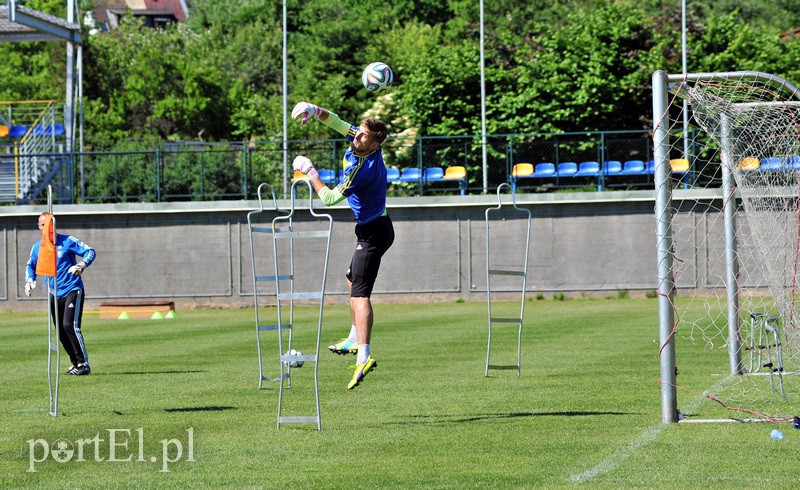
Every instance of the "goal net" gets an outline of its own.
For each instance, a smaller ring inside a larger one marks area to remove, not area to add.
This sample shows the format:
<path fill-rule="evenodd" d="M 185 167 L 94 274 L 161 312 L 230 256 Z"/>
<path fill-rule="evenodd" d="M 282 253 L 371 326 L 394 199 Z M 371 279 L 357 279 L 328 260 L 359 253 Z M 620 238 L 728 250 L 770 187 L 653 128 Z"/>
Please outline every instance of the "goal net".
<path fill-rule="evenodd" d="M 657 72 L 653 77 L 654 151 L 659 279 L 659 306 L 662 413 L 665 423 L 679 420 L 678 409 L 691 418 L 692 413 L 709 413 L 704 402 L 710 402 L 730 418 L 788 419 L 800 413 L 800 314 L 796 300 L 800 262 L 800 225 L 798 203 L 800 180 L 800 92 L 791 84 L 768 73 L 744 72 L 674 75 Z"/>

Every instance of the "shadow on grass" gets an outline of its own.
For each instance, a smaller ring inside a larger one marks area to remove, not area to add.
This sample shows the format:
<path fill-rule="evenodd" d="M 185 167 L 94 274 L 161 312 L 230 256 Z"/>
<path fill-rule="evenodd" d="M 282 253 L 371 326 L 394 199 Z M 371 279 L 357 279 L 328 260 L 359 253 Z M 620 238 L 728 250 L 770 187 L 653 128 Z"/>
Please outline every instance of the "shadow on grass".
<path fill-rule="evenodd" d="M 389 422 L 389 424 L 429 424 L 433 425 L 437 424 L 460 423 L 472 422 L 484 420 L 509 419 L 523 417 L 546 417 L 550 416 L 559 417 L 579 417 L 590 416 L 613 415 L 632 415 L 631 413 L 621 412 L 590 412 L 567 411 L 563 412 L 520 412 L 489 414 L 483 414 L 467 417 L 458 418 L 453 416 L 445 415 L 423 415 L 407 416 L 411 420 L 396 422 Z"/>
<path fill-rule="evenodd" d="M 170 374 L 203 373 L 206 371 L 198 370 L 166 370 L 162 371 L 136 371 L 114 372 L 97 373 L 92 375 L 94 376 L 119 375 L 141 375 L 164 374 Z"/>
<path fill-rule="evenodd" d="M 227 406 L 206 406 L 204 407 L 192 407 L 172 408 L 164 409 L 165 412 L 193 412 L 214 411 L 218 411 L 233 410 L 237 407 Z"/>

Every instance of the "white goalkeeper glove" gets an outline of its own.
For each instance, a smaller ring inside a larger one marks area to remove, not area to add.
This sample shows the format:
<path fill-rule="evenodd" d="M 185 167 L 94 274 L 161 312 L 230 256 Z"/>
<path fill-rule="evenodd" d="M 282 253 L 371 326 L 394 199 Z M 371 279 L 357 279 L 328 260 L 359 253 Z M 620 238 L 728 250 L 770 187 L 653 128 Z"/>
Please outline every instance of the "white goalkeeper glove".
<path fill-rule="evenodd" d="M 71 274 L 80 276 L 85 268 L 85 264 L 83 262 L 79 262 L 68 269 L 68 273 L 72 273 Z"/>
<path fill-rule="evenodd" d="M 305 102 L 298 102 L 292 111 L 292 118 L 295 119 L 301 115 L 305 115 L 301 121 L 302 124 L 306 124 L 309 119 L 313 117 L 313 118 L 318 120 L 322 112 L 321 108 L 315 105 Z"/>
<path fill-rule="evenodd" d="M 318 176 L 318 172 L 314 167 L 310 159 L 304 156 L 297 156 L 293 162 L 293 169 L 301 172 L 307 175 L 310 180 Z"/>
<path fill-rule="evenodd" d="M 36 282 L 34 279 L 28 278 L 24 286 L 25 296 L 30 297 L 32 289 L 36 289 Z"/>

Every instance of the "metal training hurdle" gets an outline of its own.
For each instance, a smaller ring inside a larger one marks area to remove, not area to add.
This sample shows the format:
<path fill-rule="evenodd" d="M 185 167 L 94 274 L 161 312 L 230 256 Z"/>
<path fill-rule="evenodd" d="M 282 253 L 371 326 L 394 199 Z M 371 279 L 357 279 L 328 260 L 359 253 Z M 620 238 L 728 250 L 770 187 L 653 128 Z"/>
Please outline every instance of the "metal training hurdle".
<path fill-rule="evenodd" d="M 273 209 L 275 213 L 288 215 L 290 211 L 279 209 L 273 188 L 268 183 L 262 183 L 257 190 L 259 209 L 249 212 L 247 215 L 252 263 L 256 334 L 259 374 L 258 388 L 262 389 L 264 381 L 274 382 L 281 381 L 279 376 L 273 378 L 265 374 L 261 332 L 268 331 L 279 331 L 278 325 L 263 325 L 259 315 L 259 295 L 258 284 L 264 282 L 275 282 L 279 280 L 273 275 L 259 275 L 257 270 L 256 249 L 254 242 L 254 235 L 259 233 L 272 234 L 274 228 L 257 226 L 254 224 L 259 214 L 265 212 L 263 192 L 268 189 L 272 199 Z M 293 250 L 290 249 L 290 271 L 288 277 L 293 277 Z M 293 312 L 290 308 L 289 324 L 291 324 Z M 292 230 L 292 222 L 289 218 L 288 229 Z"/>
<path fill-rule="evenodd" d="M 530 244 L 531 214 L 530 210 L 519 208 L 516 202 L 516 193 L 508 183 L 502 183 L 497 188 L 498 204 L 494 207 L 487 208 L 485 212 L 486 232 L 486 276 L 488 319 L 488 341 L 485 368 L 485 376 L 489 377 L 489 370 L 516 370 L 519 377 L 521 373 L 521 337 L 524 315 L 528 260 L 528 256 Z M 504 186 L 511 190 L 513 210 L 526 214 L 527 218 L 527 228 L 524 258 L 524 263 L 521 269 L 495 269 L 491 268 L 490 213 L 501 210 L 503 205 L 501 191 Z M 492 316 L 492 297 L 491 276 L 514 276 L 521 277 L 522 281 L 520 311 L 519 317 L 509 318 Z M 513 365 L 490 364 L 490 358 L 492 343 L 492 326 L 496 323 L 509 323 L 518 325 L 517 344 L 517 363 Z"/>
<path fill-rule="evenodd" d="M 254 282 L 270 280 L 275 280 L 276 294 L 277 326 L 257 326 L 257 331 L 270 330 L 277 330 L 280 373 L 276 379 L 270 381 L 279 381 L 277 427 L 289 423 L 316 423 L 318 431 L 322 429 L 321 421 L 318 370 L 325 287 L 330 251 L 330 244 L 333 221 L 332 215 L 316 213 L 313 207 L 313 190 L 309 181 L 299 180 L 292 184 L 290 209 L 286 213 L 275 217 L 269 230 L 273 239 L 274 276 L 257 276 L 255 272 L 255 247 L 251 244 L 254 260 Z M 325 239 L 324 265 L 319 290 L 307 292 L 296 292 L 295 280 L 294 239 Z M 284 389 L 291 388 L 291 363 L 314 363 L 313 371 L 316 414 L 309 416 L 283 416 Z M 313 355 L 303 355 L 292 352 L 293 333 L 297 327 L 294 320 L 294 310 L 295 300 L 319 300 L 315 349 Z M 296 230 L 295 214 L 296 208 L 295 201 L 296 186 L 302 183 L 309 187 L 309 212 L 314 221 L 327 223 L 326 229 L 303 231 Z M 279 247 L 280 240 L 288 240 L 288 274 L 282 274 Z M 283 330 L 288 330 L 288 346 L 284 353 Z M 257 232 L 268 232 L 252 226 L 251 214 L 247 215 L 251 230 Z M 282 292 L 282 285 L 288 282 L 288 292 Z M 285 315 L 284 310 L 288 305 L 288 321 L 284 320 Z M 263 203 L 259 186 L 259 200 L 263 211 Z M 262 368 L 260 368 L 261 381 L 268 379 L 264 377 Z M 273 202 L 277 203 L 272 192 Z M 260 353 L 260 336 L 259 338 L 259 357 Z M 286 226 L 278 226 L 285 222 Z"/>

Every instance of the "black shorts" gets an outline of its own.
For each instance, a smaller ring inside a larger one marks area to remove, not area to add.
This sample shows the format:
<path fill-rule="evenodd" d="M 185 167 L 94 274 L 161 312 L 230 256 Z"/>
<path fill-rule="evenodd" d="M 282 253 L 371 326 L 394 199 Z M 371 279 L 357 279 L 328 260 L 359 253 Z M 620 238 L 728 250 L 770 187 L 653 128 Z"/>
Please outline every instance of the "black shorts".
<path fill-rule="evenodd" d="M 391 219 L 386 215 L 365 224 L 356 224 L 355 233 L 357 237 L 357 245 L 348 270 L 346 276 L 351 283 L 351 297 L 370 297 L 379 269 L 382 257 L 392 244 L 394 240 L 394 231 Z"/>

